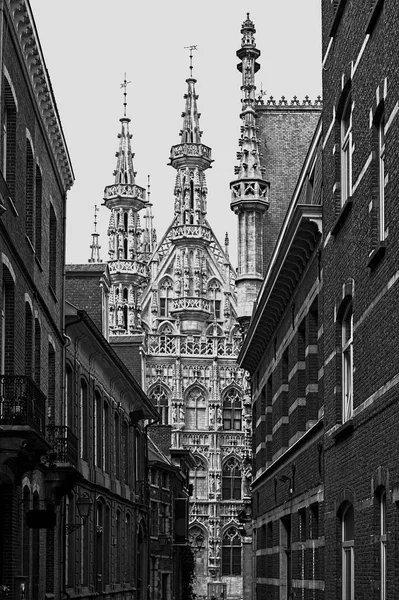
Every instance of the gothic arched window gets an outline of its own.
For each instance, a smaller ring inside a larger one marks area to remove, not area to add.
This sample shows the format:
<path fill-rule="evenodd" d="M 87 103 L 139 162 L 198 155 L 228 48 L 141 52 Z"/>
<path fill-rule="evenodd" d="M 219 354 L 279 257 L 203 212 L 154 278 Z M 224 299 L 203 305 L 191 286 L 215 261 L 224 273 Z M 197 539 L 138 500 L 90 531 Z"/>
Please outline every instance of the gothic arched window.
<path fill-rule="evenodd" d="M 165 389 L 162 385 L 158 384 L 151 390 L 150 394 L 150 398 L 153 403 L 156 407 L 160 415 L 160 424 L 167 425 L 168 423 L 168 397 L 167 393 Z"/>
<path fill-rule="evenodd" d="M 161 282 L 159 293 L 159 313 L 161 317 L 169 317 L 171 301 L 173 296 L 173 289 L 172 282 L 167 278 Z"/>
<path fill-rule="evenodd" d="M 230 388 L 224 396 L 223 401 L 223 430 L 231 430 L 240 431 L 242 427 L 242 405 L 241 398 L 239 392 L 235 388 Z"/>
<path fill-rule="evenodd" d="M 208 495 L 206 475 L 206 467 L 204 462 L 202 458 L 195 456 L 196 464 L 194 469 L 190 471 L 190 483 L 192 486 L 192 497 L 195 499 L 206 499 Z"/>
<path fill-rule="evenodd" d="M 200 388 L 194 387 L 188 393 L 186 401 L 186 428 L 189 429 L 200 430 L 206 428 L 206 405 L 204 393 Z"/>
<path fill-rule="evenodd" d="M 231 457 L 225 462 L 223 466 L 222 477 L 222 500 L 228 500 L 232 499 L 237 500 L 241 499 L 241 470 L 239 462 L 236 457 Z"/>
<path fill-rule="evenodd" d="M 217 281 L 213 281 L 208 288 L 208 299 L 209 299 L 211 315 L 217 320 L 221 319 L 221 290 L 220 285 Z"/>
<path fill-rule="evenodd" d="M 241 575 L 241 536 L 235 528 L 232 527 L 227 530 L 223 537 L 222 544 L 222 575 L 228 575 L 232 576 L 237 575 Z"/>

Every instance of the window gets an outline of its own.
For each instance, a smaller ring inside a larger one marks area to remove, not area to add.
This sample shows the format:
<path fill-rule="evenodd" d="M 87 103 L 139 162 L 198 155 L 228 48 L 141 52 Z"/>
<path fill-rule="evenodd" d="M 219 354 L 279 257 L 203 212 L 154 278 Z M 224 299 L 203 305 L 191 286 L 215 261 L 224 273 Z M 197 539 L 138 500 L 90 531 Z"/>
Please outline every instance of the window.
<path fill-rule="evenodd" d="M 160 316 L 166 318 L 170 316 L 170 306 L 172 298 L 172 282 L 168 279 L 162 280 L 161 286 L 159 291 L 160 305 Z"/>
<path fill-rule="evenodd" d="M 89 418 L 88 395 L 88 387 L 86 381 L 82 379 L 80 383 L 80 446 L 81 458 L 88 460 L 89 429 Z"/>
<path fill-rule="evenodd" d="M 384 131 L 385 123 L 384 114 L 383 110 L 380 114 L 377 124 L 378 144 L 377 156 L 378 162 L 378 193 L 379 239 L 382 242 L 385 238 L 385 138 Z"/>
<path fill-rule="evenodd" d="M 48 379 L 47 383 L 48 389 L 47 399 L 48 405 L 48 417 L 50 425 L 55 423 L 55 416 L 56 394 L 56 355 L 55 350 L 51 343 L 49 343 L 48 348 Z"/>
<path fill-rule="evenodd" d="M 342 403 L 342 422 L 345 422 L 352 417 L 353 409 L 353 321 L 352 302 L 349 301 L 343 314 L 342 321 Z"/>
<path fill-rule="evenodd" d="M 34 353 L 34 379 L 37 385 L 40 387 L 41 381 L 41 329 L 39 319 L 35 318 L 34 335 L 35 352 Z"/>
<path fill-rule="evenodd" d="M 239 392 L 235 389 L 229 389 L 225 395 L 223 401 L 223 430 L 233 430 L 240 431 L 242 427 L 242 405 L 240 396 Z"/>
<path fill-rule="evenodd" d="M 354 511 L 353 507 L 350 503 L 345 509 L 342 516 L 342 600 L 354 600 Z"/>
<path fill-rule="evenodd" d="M 36 257 L 39 261 L 41 260 L 42 242 L 42 177 L 40 169 L 36 164 L 35 183 L 35 249 Z"/>
<path fill-rule="evenodd" d="M 209 287 L 208 291 L 208 295 L 211 315 L 213 318 L 218 320 L 221 319 L 221 292 L 219 282 L 218 284 L 215 280 Z"/>
<path fill-rule="evenodd" d="M 168 416 L 168 396 L 166 391 L 163 386 L 158 384 L 151 390 L 150 397 L 151 400 L 157 409 L 160 415 L 160 424 L 167 425 L 169 421 Z"/>
<path fill-rule="evenodd" d="M 114 414 L 114 453 L 115 471 L 115 475 L 116 479 L 120 479 L 121 472 L 120 465 L 120 421 L 119 416 L 116 411 Z"/>
<path fill-rule="evenodd" d="M 349 95 L 344 105 L 340 125 L 341 123 L 341 207 L 345 204 L 346 200 L 351 196 L 352 190 L 352 104 L 351 95 Z"/>
<path fill-rule="evenodd" d="M 14 375 L 14 354 L 15 350 L 14 346 L 15 336 L 15 285 L 14 280 L 8 268 L 3 264 L 2 296 L 1 317 L 1 374 Z"/>
<path fill-rule="evenodd" d="M 14 198 L 15 193 L 16 159 L 16 137 L 17 111 L 14 96 L 10 84 L 4 76 L 3 80 L 4 86 L 4 105 L 3 109 L 2 138 L 2 160 L 1 165 L 4 179 L 6 180 L 10 194 Z"/>
<path fill-rule="evenodd" d="M 187 397 L 186 412 L 186 428 L 197 430 L 205 429 L 206 425 L 206 406 L 204 394 L 201 389 L 195 387 L 190 390 Z"/>
<path fill-rule="evenodd" d="M 34 173 L 34 160 L 32 147 L 30 141 L 26 138 L 26 157 L 25 201 L 25 228 L 26 234 L 32 244 L 34 243 L 34 233 L 35 229 L 34 222 L 35 222 L 34 215 L 34 184 L 35 180 Z"/>
<path fill-rule="evenodd" d="M 157 503 L 153 501 L 151 501 L 150 512 L 150 526 L 151 536 L 157 536 L 158 534 L 158 512 Z"/>
<path fill-rule="evenodd" d="M 195 456 L 197 464 L 195 468 L 190 473 L 190 483 L 193 488 L 192 497 L 195 499 L 206 499 L 208 496 L 207 490 L 206 475 L 206 468 L 204 463 L 202 459 Z"/>
<path fill-rule="evenodd" d="M 32 378 L 33 354 L 33 317 L 31 308 L 29 303 L 25 301 L 25 375 Z"/>
<path fill-rule="evenodd" d="M 234 528 L 230 528 L 223 537 L 222 544 L 222 575 L 241 575 L 241 538 L 238 532 Z"/>
<path fill-rule="evenodd" d="M 386 547 L 387 541 L 386 518 L 386 492 L 384 488 L 379 495 L 379 516 L 380 538 L 380 576 L 381 580 L 380 589 L 380 600 L 386 600 Z"/>
<path fill-rule="evenodd" d="M 95 437 L 95 465 L 101 469 L 103 465 L 103 427 L 102 423 L 103 415 L 102 399 L 100 394 L 98 390 L 95 391 L 94 406 L 95 413 L 94 417 Z"/>
<path fill-rule="evenodd" d="M 237 458 L 231 457 L 224 463 L 222 473 L 222 499 L 224 500 L 233 499 L 237 500 L 241 499 L 241 471 L 239 462 Z"/>
<path fill-rule="evenodd" d="M 50 203 L 49 235 L 49 284 L 55 294 L 57 290 L 56 281 L 57 283 L 57 221 L 54 209 Z"/>

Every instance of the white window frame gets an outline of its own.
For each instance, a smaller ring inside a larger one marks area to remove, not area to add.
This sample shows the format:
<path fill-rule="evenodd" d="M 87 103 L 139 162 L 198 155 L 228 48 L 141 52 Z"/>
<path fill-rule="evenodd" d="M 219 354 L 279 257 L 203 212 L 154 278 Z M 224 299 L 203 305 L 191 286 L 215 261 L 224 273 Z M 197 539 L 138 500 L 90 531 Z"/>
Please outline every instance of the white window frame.
<path fill-rule="evenodd" d="M 386 492 L 384 489 L 379 496 L 380 528 L 380 576 L 381 580 L 380 587 L 380 600 L 386 600 L 386 547 L 387 541 L 386 518 Z"/>
<path fill-rule="evenodd" d="M 343 206 L 352 193 L 352 104 L 351 95 L 349 95 L 344 106 L 340 123 L 341 127 L 341 206 Z"/>
<path fill-rule="evenodd" d="M 354 509 L 350 504 L 345 510 L 342 516 L 341 527 L 342 525 L 342 600 L 354 600 L 354 539 L 348 540 L 345 539 L 346 535 L 345 528 L 346 519 L 349 509 Z M 350 576 L 349 587 L 348 584 L 348 578 L 347 576 L 349 570 Z M 348 588 L 349 590 L 349 594 L 347 594 Z"/>
<path fill-rule="evenodd" d="M 379 237 L 380 241 L 385 241 L 385 131 L 384 133 L 385 124 L 384 113 L 382 113 L 378 123 L 378 168 L 379 190 Z"/>
<path fill-rule="evenodd" d="M 342 339 L 342 421 L 343 423 L 352 418 L 353 412 L 353 317 L 352 302 L 349 302 L 342 317 L 342 325 L 341 329 Z"/>

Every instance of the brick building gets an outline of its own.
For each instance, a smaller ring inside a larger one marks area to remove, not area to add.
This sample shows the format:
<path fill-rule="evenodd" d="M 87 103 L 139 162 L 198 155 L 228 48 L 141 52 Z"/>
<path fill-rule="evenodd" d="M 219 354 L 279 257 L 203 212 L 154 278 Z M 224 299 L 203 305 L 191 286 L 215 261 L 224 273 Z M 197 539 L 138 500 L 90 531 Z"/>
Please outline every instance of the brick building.
<path fill-rule="evenodd" d="M 323 50 L 323 237 L 323 327 L 324 333 L 323 380 L 325 403 L 325 484 L 326 598 L 393 598 L 398 596 L 397 521 L 398 517 L 397 402 L 398 359 L 396 342 L 398 294 L 397 275 L 399 233 L 397 215 L 399 122 L 398 117 L 398 97 L 399 93 L 397 35 L 399 20 L 398 4 L 392 0 L 367 2 L 326 2 L 322 2 Z"/>
<path fill-rule="evenodd" d="M 0 160 L 0 266 L 1 270 L 0 419 L 0 582 L 8 594 L 32 598 L 59 597 L 60 578 L 59 561 L 60 538 L 59 529 L 53 525 L 59 517 L 58 505 L 62 496 L 73 487 L 79 474 L 72 454 L 72 462 L 65 465 L 59 449 L 63 443 L 72 449 L 74 437 L 65 425 L 62 401 L 64 349 L 65 340 L 63 335 L 64 303 L 63 269 L 65 252 L 64 227 L 66 194 L 73 182 L 73 174 L 49 77 L 28 2 L 5 0 L 0 3 L 0 111 L 1 129 Z"/>
<path fill-rule="evenodd" d="M 144 423 L 158 420 L 157 412 L 135 380 L 87 313 L 66 302 L 65 330 L 68 340 L 66 352 L 66 423 L 77 439 L 77 464 L 81 477 L 75 489 L 64 497 L 61 507 L 62 528 L 65 532 L 62 559 L 62 591 L 70 597 L 91 597 L 93 593 L 104 596 L 112 592 L 122 598 L 146 599 L 149 582 L 149 491 L 147 461 L 147 429 Z M 80 525 L 77 509 L 83 500 L 92 507 L 86 520 Z M 67 296 L 73 296 L 78 268 L 71 268 L 72 280 L 67 287 Z M 101 290 L 99 280 L 94 287 L 90 278 L 86 290 Z M 80 289 L 85 286 L 84 278 L 79 277 Z M 102 280 L 104 274 L 96 265 Z M 97 303 L 91 298 L 92 307 Z"/>
<path fill-rule="evenodd" d="M 252 484 L 256 595 L 274 598 L 379 598 L 396 598 L 398 591 L 396 540 L 398 495 L 396 449 L 396 389 L 398 377 L 395 340 L 397 293 L 397 250 L 398 244 L 395 195 L 398 188 L 398 80 L 396 38 L 399 16 L 396 3 L 388 0 L 368 2 L 322 2 L 323 68 L 323 113 L 302 168 L 288 210 L 282 205 L 283 222 L 273 250 L 253 315 L 238 360 L 252 375 L 254 480 Z M 272 216 L 271 202 L 265 214 Z M 266 128 L 261 137 L 268 143 Z"/>

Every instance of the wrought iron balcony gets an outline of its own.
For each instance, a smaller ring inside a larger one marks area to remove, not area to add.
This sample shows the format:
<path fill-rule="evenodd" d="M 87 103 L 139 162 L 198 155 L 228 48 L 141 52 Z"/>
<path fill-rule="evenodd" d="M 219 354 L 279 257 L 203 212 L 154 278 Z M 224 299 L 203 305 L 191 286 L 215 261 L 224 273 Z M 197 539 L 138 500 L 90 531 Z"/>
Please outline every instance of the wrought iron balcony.
<path fill-rule="evenodd" d="M 45 437 L 45 406 L 46 400 L 45 396 L 35 383 L 28 376 L 16 376 L 0 375 L 0 425 L 23 426 L 29 426 L 36 432 Z"/>
<path fill-rule="evenodd" d="M 77 466 L 78 458 L 78 439 L 77 437 L 68 426 L 54 425 L 46 426 L 46 435 L 47 441 L 51 444 L 52 448 L 48 454 L 49 459 L 53 463 L 68 463 L 73 466 Z"/>

